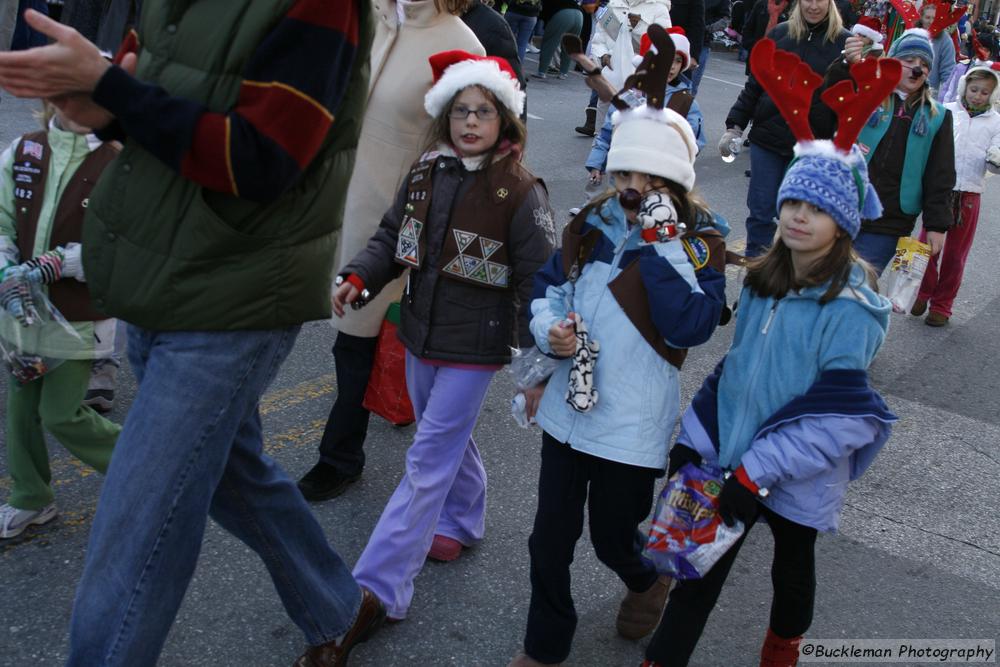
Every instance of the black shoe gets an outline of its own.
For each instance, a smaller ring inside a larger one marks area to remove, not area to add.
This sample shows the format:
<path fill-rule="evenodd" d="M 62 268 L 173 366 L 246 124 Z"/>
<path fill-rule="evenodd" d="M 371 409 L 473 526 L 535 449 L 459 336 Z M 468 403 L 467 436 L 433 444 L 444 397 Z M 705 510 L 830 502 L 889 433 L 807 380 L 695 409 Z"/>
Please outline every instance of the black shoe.
<path fill-rule="evenodd" d="M 351 476 L 345 475 L 333 466 L 320 461 L 297 483 L 298 488 L 306 500 L 312 502 L 318 502 L 332 499 L 344 493 L 349 485 L 361 478 L 361 473 Z"/>

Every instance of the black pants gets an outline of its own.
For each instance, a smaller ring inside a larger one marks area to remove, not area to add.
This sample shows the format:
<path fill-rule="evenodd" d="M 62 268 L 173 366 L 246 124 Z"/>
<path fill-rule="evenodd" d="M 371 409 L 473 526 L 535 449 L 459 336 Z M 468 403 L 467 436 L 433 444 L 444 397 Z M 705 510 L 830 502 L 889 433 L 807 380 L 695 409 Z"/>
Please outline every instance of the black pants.
<path fill-rule="evenodd" d="M 371 414 L 362 405 L 374 362 L 377 337 L 358 337 L 339 332 L 333 347 L 337 379 L 337 396 L 330 413 L 319 448 L 321 460 L 333 466 L 344 476 L 353 476 L 361 473 L 365 463 L 363 447 Z"/>
<path fill-rule="evenodd" d="M 545 433 L 543 437 L 537 511 L 529 544 L 532 590 L 524 648 L 529 656 L 543 663 L 560 663 L 568 656 L 577 621 L 570 588 L 570 569 L 576 543 L 582 534 L 585 504 L 589 509 L 590 533 L 597 557 L 620 577 L 629 589 L 639 592 L 647 590 L 656 582 L 657 574 L 651 564 L 640 555 L 646 538 L 636 529 L 651 511 L 656 470 L 611 461 L 576 451 Z"/>
<path fill-rule="evenodd" d="M 816 587 L 814 550 L 817 531 L 784 518 L 758 503 L 759 508 L 772 532 L 775 546 L 771 572 L 774 595 L 770 612 L 770 627 L 779 637 L 790 638 L 803 635 L 811 624 Z M 715 605 L 729 572 L 746 537 L 746 532 L 702 579 L 678 581 L 670 594 L 664 615 L 646 651 L 646 658 L 666 667 L 680 667 L 687 664 L 703 631 L 709 615 Z"/>

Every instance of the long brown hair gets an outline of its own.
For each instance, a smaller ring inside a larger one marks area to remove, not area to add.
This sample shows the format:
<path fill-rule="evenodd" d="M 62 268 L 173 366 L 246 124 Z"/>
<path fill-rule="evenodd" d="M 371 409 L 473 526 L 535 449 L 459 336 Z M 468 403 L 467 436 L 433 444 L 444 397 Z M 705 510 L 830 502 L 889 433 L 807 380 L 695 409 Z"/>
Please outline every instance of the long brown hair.
<path fill-rule="evenodd" d="M 485 155 L 485 170 L 488 179 L 497 153 L 506 140 L 519 156 L 526 144 L 527 134 L 526 128 L 520 118 L 511 110 L 506 107 L 488 88 L 476 85 L 491 104 L 495 106 L 499 113 L 500 128 L 497 142 Z M 451 145 L 450 121 L 449 113 L 456 99 L 465 88 L 456 93 L 443 110 L 433 121 L 426 138 L 424 152 L 436 150 L 440 143 Z"/>
<path fill-rule="evenodd" d="M 835 298 L 847 287 L 852 287 L 850 280 L 853 264 L 859 264 L 865 271 L 865 280 L 873 290 L 877 292 L 877 276 L 868 263 L 859 257 L 854 249 L 851 237 L 841 233 L 828 253 L 813 264 L 806 276 L 800 279 L 796 278 L 790 249 L 778 237 L 768 252 L 760 257 L 748 260 L 748 269 L 745 284 L 753 289 L 759 296 L 781 299 L 790 291 L 817 286 L 830 282 L 830 286 L 820 298 L 819 303 L 824 304 Z"/>
<path fill-rule="evenodd" d="M 434 0 L 435 7 L 439 13 L 447 13 L 456 16 L 460 16 L 466 12 L 472 5 L 474 0 Z"/>

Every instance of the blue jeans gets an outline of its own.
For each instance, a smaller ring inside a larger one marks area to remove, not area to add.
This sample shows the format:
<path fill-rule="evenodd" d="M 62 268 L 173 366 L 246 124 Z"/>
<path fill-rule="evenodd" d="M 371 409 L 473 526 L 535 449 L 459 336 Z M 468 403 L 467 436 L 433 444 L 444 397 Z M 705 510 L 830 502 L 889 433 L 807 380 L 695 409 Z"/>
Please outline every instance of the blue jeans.
<path fill-rule="evenodd" d="M 289 616 L 314 646 L 345 634 L 360 608 L 361 592 L 347 568 L 327 542 L 324 533 L 293 482 L 264 451 L 258 401 L 292 347 L 300 327 L 268 331 L 200 332 L 155 332 L 130 325 L 128 353 L 139 386 L 113 456 L 92 527 L 84 570 L 76 595 L 70 631 L 70 667 L 154 666 L 193 573 L 209 515 L 261 556 Z"/>
<path fill-rule="evenodd" d="M 791 159 L 751 143 L 750 150 L 751 175 L 747 197 L 749 213 L 746 223 L 747 234 L 746 249 L 746 256 L 753 257 L 761 255 L 772 245 L 776 229 L 775 220 L 777 216 L 776 204 L 777 194 L 786 169 Z"/>
<path fill-rule="evenodd" d="M 690 75 L 691 81 L 691 95 L 696 97 L 700 84 L 701 80 L 711 55 L 711 50 L 709 46 L 705 45 L 697 57 L 699 65 Z"/>
<path fill-rule="evenodd" d="M 528 44 L 531 38 L 538 19 L 537 16 L 528 16 L 509 10 L 504 15 L 514 35 L 517 45 L 517 49 L 519 60 L 523 63 L 525 58 L 526 50 Z"/>
<path fill-rule="evenodd" d="M 854 248 L 857 253 L 872 266 L 876 273 L 880 276 L 894 256 L 899 238 L 897 235 L 860 231 L 854 241 Z"/>

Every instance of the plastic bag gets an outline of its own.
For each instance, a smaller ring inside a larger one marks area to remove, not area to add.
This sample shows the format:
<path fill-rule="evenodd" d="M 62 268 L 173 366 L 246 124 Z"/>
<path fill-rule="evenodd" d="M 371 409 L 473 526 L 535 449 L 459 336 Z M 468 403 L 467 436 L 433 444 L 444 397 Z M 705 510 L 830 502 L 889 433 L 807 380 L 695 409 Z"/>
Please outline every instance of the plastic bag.
<path fill-rule="evenodd" d="M 681 467 L 668 481 L 659 496 L 644 553 L 659 573 L 678 579 L 698 579 L 703 577 L 743 534 L 745 526 L 739 521 L 732 527 L 726 526 L 717 511 L 719 494 L 722 488 L 722 473 L 718 468 L 708 469 L 688 463 Z"/>
<path fill-rule="evenodd" d="M 519 390 L 511 400 L 511 412 L 514 419 L 521 428 L 529 428 L 535 419 L 528 419 L 526 412 L 526 400 L 523 391 L 537 386 L 548 380 L 561 360 L 551 358 L 540 351 L 537 346 L 521 349 L 511 347 L 511 363 L 508 367 L 508 371 L 512 376 L 515 386 Z"/>
<path fill-rule="evenodd" d="M 412 404 L 408 395 L 405 372 L 405 349 L 397 336 L 397 328 L 399 320 L 399 302 L 390 305 L 381 327 L 376 345 L 375 357 L 371 374 L 363 401 L 364 408 L 382 417 L 394 425 L 401 426 L 412 424 L 415 420 Z"/>
<path fill-rule="evenodd" d="M 886 294 L 887 298 L 891 301 L 894 313 L 905 313 L 909 311 L 915 300 L 921 283 L 931 257 L 931 249 L 929 245 L 911 237 L 900 237 L 897 246 L 895 255 L 890 264 Z"/>
<path fill-rule="evenodd" d="M 634 73 L 635 69 L 633 58 L 635 54 L 631 32 L 627 29 L 619 29 L 611 54 L 611 67 L 603 68 L 602 73 L 615 89 L 620 90 L 624 85 L 625 80 Z"/>
<path fill-rule="evenodd" d="M 0 353 L 9 370 L 20 383 L 27 383 L 50 372 L 68 359 L 87 358 L 88 344 L 50 301 L 40 285 L 21 279 L 21 285 L 30 303 L 23 322 L 5 309 L 0 308 Z"/>

